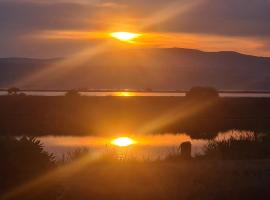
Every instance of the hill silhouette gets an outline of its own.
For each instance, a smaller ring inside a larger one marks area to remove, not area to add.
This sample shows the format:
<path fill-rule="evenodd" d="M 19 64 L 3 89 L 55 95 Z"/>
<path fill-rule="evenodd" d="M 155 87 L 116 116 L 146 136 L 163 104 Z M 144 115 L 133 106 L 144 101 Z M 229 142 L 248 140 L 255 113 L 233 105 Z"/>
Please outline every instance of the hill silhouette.
<path fill-rule="evenodd" d="M 101 89 L 122 89 L 126 88 L 135 89 L 143 89 L 148 88 L 166 90 L 189 89 L 193 86 L 212 86 L 219 89 L 230 90 L 270 90 L 270 58 L 246 55 L 235 52 L 205 52 L 191 49 L 171 48 L 136 48 L 132 49 L 120 49 L 108 50 L 77 64 L 71 63 L 72 67 L 62 67 L 58 73 L 66 72 L 55 78 L 46 75 L 42 80 L 38 79 L 25 85 L 17 85 L 18 80 L 50 67 L 57 66 L 62 59 L 40 59 L 18 58 L 0 58 L 0 88 L 6 88 L 12 86 L 16 86 L 25 89 L 69 89 L 78 88 Z"/>

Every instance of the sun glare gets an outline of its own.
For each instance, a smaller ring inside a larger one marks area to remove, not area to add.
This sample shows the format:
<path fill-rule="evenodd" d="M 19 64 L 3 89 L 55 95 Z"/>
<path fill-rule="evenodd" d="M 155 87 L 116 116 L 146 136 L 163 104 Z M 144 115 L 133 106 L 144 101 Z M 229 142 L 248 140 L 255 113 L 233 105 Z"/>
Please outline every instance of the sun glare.
<path fill-rule="evenodd" d="M 128 137 L 120 137 L 118 138 L 117 138 L 111 141 L 111 145 L 112 144 L 119 147 L 127 147 L 129 146 L 137 143 L 136 141 Z"/>
<path fill-rule="evenodd" d="M 111 36 L 112 37 L 121 41 L 130 41 L 141 36 L 141 34 L 128 32 L 114 32 L 110 34 Z"/>

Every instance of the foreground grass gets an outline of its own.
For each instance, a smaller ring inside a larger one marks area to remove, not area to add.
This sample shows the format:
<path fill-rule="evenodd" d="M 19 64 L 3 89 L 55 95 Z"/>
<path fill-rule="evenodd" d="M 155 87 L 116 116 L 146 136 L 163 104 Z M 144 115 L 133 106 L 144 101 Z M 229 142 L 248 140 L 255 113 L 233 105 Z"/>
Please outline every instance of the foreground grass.
<path fill-rule="evenodd" d="M 122 160 L 113 152 L 107 152 L 107 154 L 102 154 L 90 152 L 85 149 L 80 149 L 69 154 L 62 162 L 56 163 L 51 155 L 43 151 L 42 144 L 38 141 L 32 138 L 23 138 L 19 139 L 15 138 L 2 138 L 1 155 L 2 160 L 0 181 L 1 185 L 0 196 L 0 200 L 9 200 L 13 199 L 28 200 L 84 200 L 88 199 L 95 200 L 163 200 L 167 199 L 172 200 L 181 199 L 185 200 L 224 199 L 270 199 L 269 181 L 270 179 L 270 160 L 266 159 L 254 160 L 255 159 L 244 160 L 240 160 L 236 157 L 229 156 L 242 151 L 248 153 L 247 149 L 251 148 L 251 153 L 262 145 L 257 145 L 257 141 L 261 144 L 268 146 L 267 140 L 255 140 L 252 138 L 221 140 L 210 144 L 208 151 L 218 153 L 218 157 L 204 156 L 186 160 L 183 159 L 177 154 L 171 156 L 176 159 L 170 159 L 151 161 L 140 161 L 130 158 Z M 206 155 L 213 155 L 208 152 Z M 230 153 L 233 148 L 234 153 Z M 226 159 L 221 155 L 226 155 Z"/>
<path fill-rule="evenodd" d="M 68 177 L 63 180 L 64 189 L 60 198 L 65 200 L 94 199 L 105 200 L 109 199 L 116 200 L 126 199 L 133 200 L 146 199 L 144 200 L 159 199 L 229 199 L 269 199 L 270 195 L 269 185 L 270 175 L 270 160 L 263 160 L 259 161 L 195 161 L 176 163 L 124 163 L 98 164 L 92 165 L 77 173 L 76 176 Z"/>

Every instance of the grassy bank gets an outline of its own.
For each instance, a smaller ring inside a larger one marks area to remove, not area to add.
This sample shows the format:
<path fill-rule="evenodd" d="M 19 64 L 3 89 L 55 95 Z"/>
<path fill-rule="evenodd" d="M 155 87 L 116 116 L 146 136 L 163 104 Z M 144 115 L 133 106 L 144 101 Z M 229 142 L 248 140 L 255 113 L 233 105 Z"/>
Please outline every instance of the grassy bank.
<path fill-rule="evenodd" d="M 164 164 L 135 164 L 117 165 L 95 166 L 87 168 L 79 173 L 74 177 L 69 177 L 66 181 L 68 189 L 64 192 L 63 199 L 135 199 L 189 199 L 265 199 L 270 197 L 268 185 L 270 174 L 270 160 L 263 161 L 245 161 L 199 162 L 189 162 L 177 164 L 168 163 Z"/>
<path fill-rule="evenodd" d="M 1 152 L 1 181 L 0 200 L 7 200 L 19 199 L 23 200 L 46 199 L 84 200 L 82 199 L 105 200 L 123 200 L 127 199 L 132 200 L 154 200 L 158 199 L 163 200 L 168 199 L 172 200 L 181 199 L 185 200 L 232 199 L 266 199 L 270 198 L 269 182 L 270 176 L 270 160 L 266 159 L 254 160 L 255 159 L 244 160 L 230 159 L 228 156 L 225 160 L 222 156 L 211 158 L 205 157 L 201 157 L 185 160 L 181 159 L 170 161 L 170 159 L 152 161 L 128 159 L 124 160 L 118 158 L 116 154 L 101 154 L 89 151 L 76 151 L 69 155 L 69 159 L 64 162 L 56 163 L 53 156 L 45 152 L 41 144 L 38 140 L 31 138 L 25 138 L 19 139 L 13 138 L 6 138 L 6 141 L 1 143 L 0 154 Z M 242 139 L 237 142 L 238 150 L 242 149 L 240 142 L 250 146 L 253 139 Z M 215 142 L 215 146 L 219 146 L 223 149 L 224 140 L 221 143 Z M 211 144 L 211 151 L 220 152 L 220 148 L 213 148 Z M 225 144 L 232 143 L 231 140 Z M 232 147 L 224 148 L 230 150 Z M 226 151 L 222 151 L 227 155 Z"/>
<path fill-rule="evenodd" d="M 270 160 L 262 160 L 260 161 L 202 161 L 174 163 L 124 163 L 96 164 L 84 165 L 77 170 L 66 171 L 58 174 L 48 175 L 46 181 L 42 181 L 38 180 L 36 185 L 13 197 L 13 199 L 33 199 L 50 197 L 51 193 L 56 194 L 54 199 L 77 200 L 89 199 L 96 200 L 127 200 L 125 199 L 134 200 L 175 200 L 180 199 L 187 200 L 236 199 L 266 199 L 270 198 L 269 184 L 270 174 Z"/>

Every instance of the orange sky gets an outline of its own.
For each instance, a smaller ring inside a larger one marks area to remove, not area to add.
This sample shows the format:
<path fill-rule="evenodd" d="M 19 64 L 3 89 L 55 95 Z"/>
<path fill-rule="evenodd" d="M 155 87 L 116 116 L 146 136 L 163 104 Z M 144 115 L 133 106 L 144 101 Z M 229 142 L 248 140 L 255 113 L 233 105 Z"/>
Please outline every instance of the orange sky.
<path fill-rule="evenodd" d="M 176 48 L 174 47 L 197 49 L 205 51 L 235 51 L 247 54 L 265 56 L 270 56 L 270 52 L 264 49 L 264 41 L 259 38 L 243 37 L 239 36 L 235 37 L 230 37 L 215 35 L 200 34 L 186 33 L 169 33 L 147 32 L 140 32 L 141 37 L 132 40 L 132 43 L 118 42 L 123 45 L 133 47 L 146 47 L 154 48 L 152 47 L 163 48 Z M 98 32 L 76 31 L 69 31 L 47 31 L 36 33 L 28 37 L 35 40 L 55 41 L 60 40 L 69 42 L 70 41 L 85 42 L 93 40 L 103 42 L 101 41 L 112 40 L 109 32 Z"/>
<path fill-rule="evenodd" d="M 5 20 L 0 20 L 0 57 L 13 56 L 40 57 L 53 57 L 73 55 L 86 48 L 111 40 L 108 33 L 119 31 L 127 31 L 144 34 L 132 43 L 126 44 L 141 47 L 173 47 L 198 49 L 208 51 L 237 51 L 243 53 L 264 56 L 270 56 L 270 44 L 269 39 L 270 31 L 269 24 L 270 16 L 269 12 L 270 2 L 262 0 L 252 0 L 248 2 L 244 0 L 174 0 L 151 0 L 147 1 L 139 0 L 62 0 L 58 1 L 46 0 L 0 0 L 0 18 Z"/>

